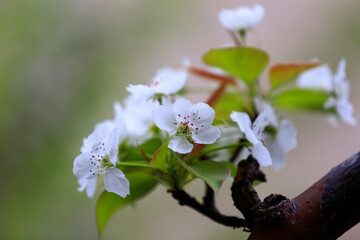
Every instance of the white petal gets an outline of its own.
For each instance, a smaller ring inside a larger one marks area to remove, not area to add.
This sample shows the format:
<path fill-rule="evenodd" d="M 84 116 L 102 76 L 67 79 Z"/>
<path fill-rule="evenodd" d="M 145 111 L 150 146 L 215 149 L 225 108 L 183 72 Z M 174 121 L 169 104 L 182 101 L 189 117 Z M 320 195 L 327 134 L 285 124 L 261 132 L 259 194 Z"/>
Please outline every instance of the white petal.
<path fill-rule="evenodd" d="M 355 126 L 357 123 L 356 119 L 353 116 L 353 107 L 352 103 L 345 99 L 340 99 L 337 101 L 336 108 L 336 109 L 342 121 L 350 125 Z"/>
<path fill-rule="evenodd" d="M 212 124 L 213 120 L 214 122 L 215 114 L 215 110 L 205 103 L 197 103 L 192 106 L 189 111 L 190 122 L 194 124 L 196 128 L 204 124 Z"/>
<path fill-rule="evenodd" d="M 188 100 L 181 98 L 179 98 L 174 104 L 173 108 L 178 119 L 178 120 L 182 121 L 184 117 L 188 115 L 191 107 L 192 107 L 192 103 Z"/>
<path fill-rule="evenodd" d="M 272 164 L 272 162 L 269 151 L 266 149 L 264 145 L 260 142 L 259 143 L 253 146 L 252 149 L 252 154 L 254 158 L 258 161 L 261 166 L 268 166 Z"/>
<path fill-rule="evenodd" d="M 297 130 L 291 121 L 287 119 L 283 119 L 280 123 L 276 137 L 277 140 L 283 151 L 286 152 L 291 150 L 295 148 L 297 144 Z"/>
<path fill-rule="evenodd" d="M 78 191 L 83 192 L 86 188 L 86 193 L 89 198 L 93 198 L 94 195 L 96 190 L 97 184 L 97 178 L 95 177 L 88 179 L 79 179 L 78 182 L 80 186 L 79 185 Z"/>
<path fill-rule="evenodd" d="M 154 88 L 151 87 L 146 85 L 133 85 L 131 84 L 125 89 L 137 97 L 141 97 L 145 99 L 146 99 L 152 96 L 155 92 Z"/>
<path fill-rule="evenodd" d="M 192 139 L 193 139 L 195 143 L 204 144 L 211 144 L 216 142 L 216 140 L 220 137 L 221 133 L 220 129 L 216 127 L 212 126 L 209 127 L 203 130 L 202 129 L 199 131 L 194 131 L 192 135 Z"/>
<path fill-rule="evenodd" d="M 342 58 L 339 63 L 338 66 L 337 71 L 334 77 L 336 79 L 346 79 L 346 60 L 343 58 Z"/>
<path fill-rule="evenodd" d="M 257 139 L 262 140 L 264 139 L 264 129 L 268 124 L 269 126 L 269 122 L 267 118 L 267 113 L 265 112 L 261 112 L 263 113 L 260 113 L 254 122 L 252 126 L 252 129 Z"/>
<path fill-rule="evenodd" d="M 324 108 L 327 109 L 331 108 L 332 107 L 336 106 L 336 102 L 337 102 L 336 98 L 332 97 L 327 98 L 329 99 L 324 103 Z"/>
<path fill-rule="evenodd" d="M 262 99 L 260 98 L 255 98 L 255 104 L 256 108 L 259 113 L 265 112 L 266 114 L 266 118 L 269 120 L 270 124 L 277 128 L 278 124 L 278 121 L 274 110 L 273 107 Z"/>
<path fill-rule="evenodd" d="M 235 9 L 224 9 L 219 13 L 218 18 L 221 24 L 226 28 L 231 30 L 236 31 L 243 29 L 250 29 L 254 27 L 261 22 L 265 14 L 265 10 L 264 9 L 261 5 L 257 4 L 252 8 L 248 7 L 242 7 L 242 6 Z"/>
<path fill-rule="evenodd" d="M 113 130 L 109 135 L 104 141 L 105 146 L 106 150 L 106 154 L 109 154 L 110 159 L 109 159 L 112 164 L 115 165 L 118 160 L 119 139 L 119 138 L 121 134 L 120 129 L 116 127 Z"/>
<path fill-rule="evenodd" d="M 259 141 L 256 136 L 254 132 L 251 128 L 251 122 L 250 118 L 247 113 L 243 112 L 237 112 L 233 111 L 230 116 L 233 121 L 235 121 L 238 125 L 240 129 L 245 135 L 248 140 L 249 141 L 254 144 L 257 144 Z"/>
<path fill-rule="evenodd" d="M 124 198 L 131 193 L 129 187 L 130 185 L 128 180 L 125 176 L 122 171 L 114 167 L 106 170 L 104 181 L 104 186 L 106 190 L 106 191 L 115 193 L 116 194 Z"/>
<path fill-rule="evenodd" d="M 186 71 L 181 69 L 179 70 L 175 70 L 171 68 L 166 67 L 158 70 L 156 75 L 155 77 L 152 81 L 153 84 L 156 84 L 154 88 L 156 93 L 172 94 L 177 92 L 181 89 L 182 89 L 185 84 L 187 76 L 187 72 Z"/>
<path fill-rule="evenodd" d="M 332 80 L 333 78 L 331 70 L 329 66 L 327 65 L 322 65 L 320 66 L 306 71 L 299 76 L 297 80 L 297 85 L 304 88 L 317 89 L 322 89 L 326 91 L 332 91 L 333 87 Z"/>
<path fill-rule="evenodd" d="M 189 143 L 185 137 L 183 136 L 173 136 L 168 145 L 169 148 L 175 152 L 177 152 L 181 154 L 185 154 L 191 152 L 193 148 L 193 145 Z"/>
<path fill-rule="evenodd" d="M 266 147 L 268 150 L 270 154 L 272 162 L 272 166 L 275 171 L 277 171 L 284 167 L 285 165 L 285 156 L 284 151 L 278 142 L 279 141 L 277 141 L 272 140 L 267 142 Z"/>
<path fill-rule="evenodd" d="M 175 113 L 171 107 L 165 106 L 161 106 L 153 110 L 153 113 L 152 114 L 153 120 L 157 127 L 158 127 L 162 130 L 166 131 L 169 133 L 173 133 L 177 128 L 177 120 L 175 116 Z"/>
<path fill-rule="evenodd" d="M 85 178 L 89 178 L 96 176 L 96 172 L 97 173 L 95 169 L 96 167 L 93 165 L 91 163 L 92 154 L 88 152 L 84 153 L 82 153 L 76 157 L 74 161 L 73 172 L 76 177 L 81 179 Z"/>

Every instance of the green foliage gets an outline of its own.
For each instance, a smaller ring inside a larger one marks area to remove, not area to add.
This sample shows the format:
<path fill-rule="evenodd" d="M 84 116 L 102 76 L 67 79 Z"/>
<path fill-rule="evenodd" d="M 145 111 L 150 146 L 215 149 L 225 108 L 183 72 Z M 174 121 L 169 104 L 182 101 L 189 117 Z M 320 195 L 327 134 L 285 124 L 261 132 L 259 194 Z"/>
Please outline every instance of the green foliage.
<path fill-rule="evenodd" d="M 156 186 L 157 182 L 156 178 L 147 174 L 138 172 L 126 175 L 130 183 L 130 194 L 125 199 L 113 193 L 108 192 L 104 191 L 99 198 L 96 205 L 96 215 L 97 225 L 99 236 L 101 236 L 107 223 L 113 214 L 124 207 L 133 203 L 150 192 Z"/>
<path fill-rule="evenodd" d="M 150 164 L 165 172 L 167 171 L 166 168 L 166 164 L 167 154 L 169 150 L 168 145 L 171 139 L 170 137 L 168 140 L 161 145 L 153 155 L 153 158 Z"/>
<path fill-rule="evenodd" d="M 324 108 L 324 103 L 328 100 L 329 94 L 325 91 L 321 90 L 317 90 L 297 88 L 291 88 L 276 95 L 272 97 L 273 104 L 277 107 L 285 109 L 296 109 L 307 110 L 326 111 L 330 111 L 325 109 Z"/>
<path fill-rule="evenodd" d="M 191 165 L 186 164 L 185 162 L 178 157 L 177 158 L 178 160 L 185 169 L 197 177 L 202 179 L 203 180 L 215 191 L 219 189 L 226 177 L 230 175 L 230 171 L 229 168 L 222 164 L 218 162 L 208 160 L 204 161 L 199 161 Z"/>
<path fill-rule="evenodd" d="M 237 167 L 236 166 L 235 167 L 233 163 L 226 161 L 222 161 L 224 162 L 220 162 L 229 168 L 230 172 L 230 176 L 234 178 L 236 175 L 237 171 Z"/>
<path fill-rule="evenodd" d="M 305 71 L 318 66 L 322 64 L 323 63 L 318 62 L 314 62 L 312 63 L 289 63 L 277 64 L 271 67 L 270 71 L 269 72 L 269 77 L 272 88 L 276 88 L 281 86 L 294 80 L 302 73 Z"/>
<path fill-rule="evenodd" d="M 229 119 L 229 117 L 232 111 L 237 111 L 241 112 L 242 111 L 246 111 L 249 109 L 251 109 L 250 105 L 244 98 L 240 93 L 233 93 L 227 92 L 229 93 L 225 93 L 216 105 L 215 109 L 216 113 L 216 117 L 220 119 Z"/>
<path fill-rule="evenodd" d="M 145 161 L 134 161 L 130 162 L 118 162 L 117 165 L 122 166 L 138 167 L 145 168 L 149 168 L 153 169 L 162 170 L 162 169 L 157 167 L 157 166 L 152 165 Z"/>
<path fill-rule="evenodd" d="M 203 55 L 203 61 L 208 65 L 220 68 L 233 75 L 239 78 L 248 84 L 252 84 L 261 74 L 267 66 L 269 61 L 269 57 L 267 53 L 259 49 L 254 48 L 250 47 L 235 47 L 233 48 L 229 48 L 213 49 Z"/>

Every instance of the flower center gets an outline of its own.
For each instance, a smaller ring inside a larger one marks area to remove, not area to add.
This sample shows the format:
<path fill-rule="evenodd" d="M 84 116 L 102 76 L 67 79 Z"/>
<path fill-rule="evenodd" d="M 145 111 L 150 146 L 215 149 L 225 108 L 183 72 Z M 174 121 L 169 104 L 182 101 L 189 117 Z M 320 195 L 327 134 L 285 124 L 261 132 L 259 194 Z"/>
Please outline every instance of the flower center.
<path fill-rule="evenodd" d="M 89 171 L 91 172 L 93 176 L 100 174 L 103 174 L 106 169 L 113 166 L 109 159 L 109 154 L 106 153 L 105 145 L 104 143 L 100 141 L 98 144 L 93 147 L 93 151 L 91 151 L 90 163 L 95 167 Z"/>

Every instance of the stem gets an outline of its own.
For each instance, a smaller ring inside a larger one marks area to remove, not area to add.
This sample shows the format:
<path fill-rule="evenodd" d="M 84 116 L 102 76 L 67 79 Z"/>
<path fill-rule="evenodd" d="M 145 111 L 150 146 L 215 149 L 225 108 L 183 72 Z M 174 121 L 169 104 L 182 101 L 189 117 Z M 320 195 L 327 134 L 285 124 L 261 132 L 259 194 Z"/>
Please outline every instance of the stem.
<path fill-rule="evenodd" d="M 238 148 L 245 146 L 247 145 L 244 143 L 238 143 L 240 144 L 236 144 L 224 146 L 208 150 L 202 153 L 202 157 L 204 155 L 210 154 L 209 153 L 222 150 L 227 149 L 239 147 Z"/>

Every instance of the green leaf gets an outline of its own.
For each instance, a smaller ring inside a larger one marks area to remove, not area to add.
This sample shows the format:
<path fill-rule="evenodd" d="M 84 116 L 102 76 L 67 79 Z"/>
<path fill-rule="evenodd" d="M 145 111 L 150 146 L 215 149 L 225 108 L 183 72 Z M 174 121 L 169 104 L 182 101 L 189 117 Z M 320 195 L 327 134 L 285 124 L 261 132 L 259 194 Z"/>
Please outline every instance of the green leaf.
<path fill-rule="evenodd" d="M 147 140 L 147 141 L 140 145 L 141 149 L 147 154 L 153 155 L 156 151 L 162 144 L 162 142 L 160 138 L 154 138 Z"/>
<path fill-rule="evenodd" d="M 178 161 L 179 161 L 184 168 L 197 177 L 201 178 L 203 180 L 215 191 L 217 191 L 220 187 L 225 178 L 229 176 L 230 172 L 229 168 L 222 164 L 218 162 L 208 160 L 204 161 L 199 161 L 191 165 L 191 166 L 186 164 L 186 163 L 177 156 Z"/>
<path fill-rule="evenodd" d="M 271 67 L 270 71 L 269 72 L 269 77 L 271 84 L 272 88 L 276 88 L 290 82 L 294 80 L 302 73 L 310 69 L 318 66 L 322 64 L 321 62 L 314 62 L 312 63 L 287 63 L 277 64 Z"/>
<path fill-rule="evenodd" d="M 222 119 L 229 119 L 232 112 L 233 111 L 238 111 L 240 112 L 248 110 L 246 109 L 251 109 L 250 105 L 246 102 L 242 95 L 238 93 L 225 93 L 215 107 L 216 117 Z"/>
<path fill-rule="evenodd" d="M 241 79 L 248 84 L 252 84 L 261 74 L 267 66 L 269 61 L 269 57 L 267 53 L 259 49 L 248 47 L 236 47 L 232 48 L 213 49 L 203 55 L 203 61 L 208 65 L 220 68 L 233 75 Z"/>
<path fill-rule="evenodd" d="M 330 110 L 324 109 L 324 103 L 328 100 L 329 94 L 325 91 L 321 90 L 317 90 L 297 88 L 293 88 L 282 92 L 272 97 L 272 101 L 275 106 L 280 108 L 289 109 L 315 110 L 318 111 L 328 112 Z"/>
<path fill-rule="evenodd" d="M 167 154 L 169 150 L 168 145 L 171 139 L 170 137 L 168 140 L 161 145 L 153 155 L 153 158 L 150 164 L 165 172 L 167 172 L 166 168 L 166 164 Z"/>
<path fill-rule="evenodd" d="M 229 169 L 231 173 L 230 176 L 234 178 L 236 175 L 237 171 L 237 167 L 232 163 L 228 161 L 223 161 L 225 162 L 220 162 L 225 165 L 226 165 Z"/>
<path fill-rule="evenodd" d="M 143 197 L 147 194 L 156 186 L 157 180 L 155 177 L 144 173 L 133 173 L 126 176 L 130 183 L 130 194 L 125 199 L 115 194 L 110 192 L 104 191 L 99 198 L 96 205 L 96 215 L 97 225 L 99 236 L 101 236 L 107 223 L 113 214 L 117 211 Z"/>

